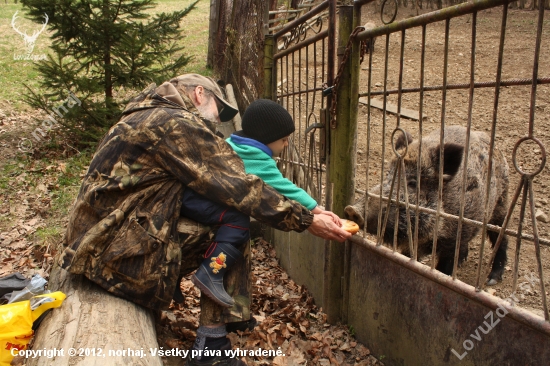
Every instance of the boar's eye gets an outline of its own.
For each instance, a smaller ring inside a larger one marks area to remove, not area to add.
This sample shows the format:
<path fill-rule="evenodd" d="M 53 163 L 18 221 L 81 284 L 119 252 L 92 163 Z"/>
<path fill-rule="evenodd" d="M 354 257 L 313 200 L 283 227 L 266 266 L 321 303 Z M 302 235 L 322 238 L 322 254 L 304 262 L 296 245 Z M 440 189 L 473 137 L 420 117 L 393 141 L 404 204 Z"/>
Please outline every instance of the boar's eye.
<path fill-rule="evenodd" d="M 409 190 L 414 189 L 416 189 L 417 185 L 417 181 L 414 179 L 410 179 L 408 182 L 408 188 Z"/>

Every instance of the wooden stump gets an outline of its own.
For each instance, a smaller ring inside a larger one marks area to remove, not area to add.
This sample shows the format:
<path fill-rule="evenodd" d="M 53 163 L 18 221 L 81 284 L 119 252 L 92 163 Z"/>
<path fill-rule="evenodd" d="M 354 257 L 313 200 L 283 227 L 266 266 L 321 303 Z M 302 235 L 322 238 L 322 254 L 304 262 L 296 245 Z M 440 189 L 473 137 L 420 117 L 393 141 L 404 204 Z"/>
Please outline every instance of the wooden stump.
<path fill-rule="evenodd" d="M 32 348 L 34 350 L 60 350 L 54 358 L 43 357 L 29 358 L 26 363 L 28 366 L 47 365 L 163 365 L 160 357 L 151 355 L 150 349 L 158 349 L 154 318 L 151 311 L 124 299 L 114 296 L 81 275 L 73 275 L 57 266 L 51 273 L 49 288 L 64 292 L 67 296 L 61 307 L 51 311 L 44 320 L 37 331 Z M 70 357 L 69 353 L 73 348 L 77 354 Z"/>

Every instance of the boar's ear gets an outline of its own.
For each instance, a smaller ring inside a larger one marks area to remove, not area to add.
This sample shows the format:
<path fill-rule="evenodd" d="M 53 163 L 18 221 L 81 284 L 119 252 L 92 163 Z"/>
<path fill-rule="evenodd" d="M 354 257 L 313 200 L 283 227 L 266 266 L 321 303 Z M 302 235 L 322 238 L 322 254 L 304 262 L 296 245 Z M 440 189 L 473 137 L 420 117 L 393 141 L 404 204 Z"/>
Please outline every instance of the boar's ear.
<path fill-rule="evenodd" d="M 405 147 L 407 144 L 411 144 L 413 140 L 413 138 L 411 134 L 405 131 L 405 134 L 401 133 L 398 134 L 398 138 L 397 139 L 395 142 L 395 149 L 398 150 Z"/>
<path fill-rule="evenodd" d="M 463 157 L 464 147 L 461 145 L 453 143 L 446 143 L 444 146 L 444 154 L 443 179 L 446 181 L 452 179 L 457 172 L 460 166 Z M 439 169 L 440 152 L 440 146 L 436 146 L 438 147 L 434 149 L 433 154 L 434 161 L 436 162 L 435 166 Z"/>

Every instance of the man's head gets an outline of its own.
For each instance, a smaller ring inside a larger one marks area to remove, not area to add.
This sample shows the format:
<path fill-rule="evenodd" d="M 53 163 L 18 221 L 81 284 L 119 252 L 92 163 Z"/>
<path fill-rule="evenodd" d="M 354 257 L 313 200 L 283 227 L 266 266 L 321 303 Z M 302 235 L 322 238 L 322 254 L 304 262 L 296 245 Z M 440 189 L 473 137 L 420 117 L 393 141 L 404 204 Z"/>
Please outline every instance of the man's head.
<path fill-rule="evenodd" d="M 180 93 L 184 93 L 190 98 L 202 117 L 214 121 L 220 121 L 224 122 L 229 121 L 238 113 L 238 108 L 232 105 L 223 98 L 223 95 L 217 83 L 211 78 L 196 74 L 184 74 L 170 80 L 170 82 Z"/>
<path fill-rule="evenodd" d="M 259 99 L 251 103 L 246 110 L 242 118 L 242 130 L 236 134 L 257 140 L 271 148 L 274 156 L 278 156 L 288 144 L 288 136 L 295 131 L 295 127 L 293 119 L 286 109 L 274 101 L 263 99 Z"/>

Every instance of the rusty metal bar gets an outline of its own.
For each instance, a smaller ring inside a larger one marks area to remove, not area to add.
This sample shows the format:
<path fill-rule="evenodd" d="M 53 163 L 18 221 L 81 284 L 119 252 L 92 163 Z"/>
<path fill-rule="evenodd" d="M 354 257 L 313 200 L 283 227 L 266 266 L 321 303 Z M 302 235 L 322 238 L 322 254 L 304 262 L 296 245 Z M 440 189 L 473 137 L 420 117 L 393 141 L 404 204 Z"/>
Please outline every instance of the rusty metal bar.
<path fill-rule="evenodd" d="M 541 258 L 539 238 L 537 225 L 535 217 L 534 193 L 533 190 L 533 182 L 532 178 L 528 180 L 528 184 L 530 200 L 530 207 L 531 215 L 533 223 L 533 231 L 535 239 L 535 248 L 540 281 L 543 304 L 544 313 L 546 322 L 550 320 L 548 311 L 548 307 L 545 287 L 544 280 L 542 263 Z M 542 4 L 539 5 L 543 8 Z"/>
<path fill-rule="evenodd" d="M 533 79 L 511 79 L 502 81 L 501 80 L 500 87 L 509 86 L 514 86 L 533 85 Z M 400 91 L 403 93 L 414 93 L 422 91 L 438 91 L 443 89 L 442 85 L 437 86 L 429 86 L 413 88 L 404 88 Z M 471 87 L 471 83 L 464 83 L 460 84 L 447 84 L 447 90 L 468 89 Z M 378 91 L 370 92 L 370 96 L 398 94 L 400 89 L 392 89 L 394 90 L 382 91 Z M 496 86 L 496 82 L 474 82 L 474 88 L 481 88 L 494 87 Z M 550 84 L 550 77 L 543 77 L 537 79 L 536 84 Z M 368 92 L 358 94 L 359 97 L 367 96 Z"/>
<path fill-rule="evenodd" d="M 484 251 L 485 241 L 487 233 L 485 229 L 489 219 L 488 205 L 489 205 L 490 192 L 492 173 L 494 149 L 498 109 L 502 75 L 502 68 L 504 57 L 504 49 L 507 18 L 508 11 L 507 0 L 503 7 L 500 41 L 499 46 L 499 54 L 497 62 L 496 79 L 494 102 L 490 144 L 489 151 L 488 172 L 486 182 L 485 182 L 487 189 L 484 202 L 484 217 L 482 233 L 482 244 L 480 250 L 480 258 L 478 264 L 478 276 L 476 279 L 476 288 L 480 289 L 480 283 L 481 279 L 479 276 L 481 272 L 482 260 L 482 255 Z M 489 268 L 494 260 L 497 251 L 502 240 L 501 235 L 500 234 L 493 248 L 493 252 L 489 264 Z"/>
<path fill-rule="evenodd" d="M 508 2 L 508 0 L 474 0 L 471 2 L 464 3 L 428 13 L 383 26 L 363 31 L 356 36 L 357 40 L 365 40 L 379 36 L 396 32 L 403 30 L 448 19 L 459 16 L 464 15 L 498 6 Z"/>
<path fill-rule="evenodd" d="M 470 140 L 470 137 L 472 118 L 474 94 L 475 68 L 476 41 L 477 19 L 477 12 L 472 13 L 472 34 L 471 49 L 470 72 L 470 83 L 469 98 L 468 113 L 467 130 L 465 148 L 464 160 L 463 165 L 468 168 Z M 467 169 L 463 169 L 463 178 L 460 196 L 460 204 L 458 225 L 453 268 L 453 279 L 456 279 L 459 259 L 459 251 L 461 243 L 462 225 L 464 216 L 465 202 L 465 195 L 467 183 Z"/>
<path fill-rule="evenodd" d="M 399 163 L 395 170 L 397 174 L 396 197 L 399 198 L 400 196 L 401 181 L 402 177 L 405 173 L 402 168 L 404 166 L 403 161 L 403 157 L 399 155 L 398 159 Z M 396 223 L 399 223 L 399 209 L 395 210 L 394 218 L 395 226 L 394 224 L 393 247 L 395 251 L 397 248 L 398 231 L 399 225 Z M 387 212 L 388 210 L 388 218 L 389 216 L 390 208 L 388 204 Z M 393 133 L 392 136 L 392 147 L 394 142 L 393 139 Z M 386 231 L 385 226 L 384 225 L 383 233 Z M 392 197 L 391 192 L 389 197 Z M 407 201 L 404 202 L 408 203 Z M 394 177 L 395 180 L 395 174 Z"/>
<path fill-rule="evenodd" d="M 541 0 L 539 6 L 539 15 L 537 29 L 537 35 L 535 47 L 534 63 L 533 70 L 533 76 L 532 81 L 537 80 L 539 64 L 540 51 L 542 34 L 544 18 L 544 9 L 546 5 L 543 5 Z M 532 86 L 531 95 L 531 101 L 529 119 L 529 137 L 533 137 L 534 123 L 534 118 L 536 106 L 536 97 L 537 83 L 533 82 Z"/>
<path fill-rule="evenodd" d="M 305 14 L 299 18 L 289 23 L 274 34 L 275 39 L 276 39 L 283 35 L 294 28 L 312 18 L 321 12 L 329 7 L 329 1 L 325 1 Z"/>
<path fill-rule="evenodd" d="M 335 43 L 336 37 L 336 0 L 329 0 L 328 17 L 328 37 L 326 38 L 327 46 L 327 77 L 324 81 L 329 85 L 334 85 L 334 73 L 336 53 L 336 47 Z M 332 190 L 333 186 L 330 180 L 330 175 L 331 165 L 330 167 L 331 134 L 330 128 L 328 128 L 328 118 L 325 118 L 325 127 L 323 130 L 325 134 L 325 165 L 326 169 L 325 176 L 325 185 L 326 189 L 325 202 L 325 206 L 327 210 L 332 210 Z M 332 95 L 327 96 L 327 106 L 332 105 Z M 325 240 L 325 251 L 330 245 L 330 240 Z M 323 55 L 325 50 L 325 39 L 323 39 Z M 323 105 L 324 101 L 321 97 L 321 105 Z M 323 69 L 325 60 L 323 56 Z"/>
<path fill-rule="evenodd" d="M 419 116 L 422 116 L 423 111 L 424 95 L 425 67 L 426 26 L 427 25 L 422 25 L 422 36 L 421 59 L 420 82 Z M 414 260 L 418 260 L 418 251 L 419 219 L 419 208 L 417 207 L 415 211 L 415 223 L 414 242 L 413 240 L 414 247 L 414 251 L 412 257 Z M 421 168 L 422 144 L 419 144 L 418 148 L 417 173 L 417 178 L 416 197 L 420 197 L 421 183 Z M 423 136 L 423 120 L 421 117 L 419 120 L 419 136 Z"/>
<path fill-rule="evenodd" d="M 302 48 L 298 52 L 298 89 L 299 93 L 298 100 L 298 147 L 298 161 L 302 160 L 301 148 L 302 134 L 302 105 L 301 101 L 302 85 Z M 305 51 L 306 65 L 308 65 L 308 47 L 305 47 Z M 304 146 L 304 156 L 306 156 L 307 146 Z M 304 184 L 307 179 L 305 178 L 306 172 L 304 172 Z M 296 103 L 296 97 L 293 97 L 294 103 Z M 295 123 L 296 123 L 296 117 L 293 115 Z M 308 95 L 306 92 L 306 99 Z M 307 82 L 307 76 L 305 81 Z M 306 103 L 306 109 L 308 104 Z M 293 71 L 295 68 L 293 66 Z M 306 87 L 307 89 L 307 83 Z"/>
<path fill-rule="evenodd" d="M 353 97 L 359 93 L 359 83 L 361 71 L 360 65 L 363 61 L 363 44 L 360 42 L 353 42 L 349 61 L 350 69 L 349 76 L 350 80 L 349 122 L 350 128 L 349 143 L 351 147 L 347 150 L 351 153 L 348 159 L 351 159 L 354 171 L 357 166 L 357 150 L 358 128 L 359 100 Z M 351 254 L 352 244 L 347 241 L 344 244 L 344 260 L 343 283 L 342 310 L 342 323 L 348 323 L 350 282 L 351 272 Z M 352 29 L 356 29 L 361 26 L 362 18 L 361 6 L 354 5 L 352 13 L 353 17 L 352 25 Z M 355 196 L 352 188 L 352 193 L 349 198 L 351 204 Z M 355 188 L 355 174 L 352 175 L 352 187 Z"/>
<path fill-rule="evenodd" d="M 354 0 L 353 5 L 356 7 L 360 7 L 364 5 L 368 4 L 376 0 Z"/>
<path fill-rule="evenodd" d="M 370 155 L 371 131 L 371 107 L 370 103 L 371 99 L 370 93 L 372 85 L 372 57 L 373 53 L 372 50 L 369 54 L 369 62 L 367 88 L 368 86 L 367 98 L 368 102 L 367 107 L 367 135 L 366 158 L 366 174 L 365 178 L 366 186 L 365 195 L 369 190 L 369 169 Z M 364 213 L 368 212 L 368 200 L 365 196 L 364 207 Z"/>
<path fill-rule="evenodd" d="M 435 215 L 438 211 L 428 208 L 427 208 L 409 203 L 409 207 L 413 209 L 418 209 L 419 212 L 422 212 Z M 482 228 L 483 224 L 482 222 L 466 218 L 463 218 L 463 223 Z M 383 202 L 387 202 L 390 198 L 377 194 L 367 192 L 368 197 L 374 198 Z M 453 215 L 441 211 L 440 216 L 446 219 L 458 221 L 460 217 Z M 486 229 L 491 231 L 500 233 L 503 227 L 490 224 L 487 224 Z M 505 229 L 504 234 L 513 237 L 518 237 L 518 233 L 510 229 Z M 529 234 L 523 234 L 522 232 L 521 238 L 529 241 L 534 242 L 534 236 Z M 391 204 L 397 204 L 402 207 L 406 207 L 406 203 L 401 201 L 397 202 L 395 199 L 391 199 Z M 550 240 L 542 238 L 539 238 L 539 242 L 550 247 Z M 360 194 L 365 194 L 365 191 L 357 189 L 356 192 Z M 510 205 L 511 208 L 516 205 L 514 200 L 514 205 Z"/>
<path fill-rule="evenodd" d="M 283 51 L 278 53 L 274 54 L 273 58 L 276 60 L 277 59 L 288 55 L 289 54 L 294 52 L 318 41 L 326 37 L 328 37 L 328 30 L 325 30 L 306 40 L 291 47 L 290 47 Z"/>
<path fill-rule="evenodd" d="M 438 192 L 437 213 L 435 219 L 435 228 L 433 236 L 432 259 L 432 269 L 435 268 L 435 264 L 437 249 L 437 240 L 439 233 L 439 225 L 440 213 L 442 208 L 443 198 L 443 179 L 444 157 L 444 139 L 446 104 L 448 68 L 449 39 L 450 27 L 450 20 L 448 17 L 445 21 L 445 36 L 444 57 L 442 103 L 441 113 L 440 134 L 439 180 L 438 185 Z"/>
<path fill-rule="evenodd" d="M 387 121 L 386 116 L 387 115 L 386 111 L 387 99 L 386 95 L 384 95 L 383 102 L 383 118 L 382 141 L 382 149 L 381 156 L 384 157 L 385 156 L 386 124 Z M 387 89 L 388 69 L 388 65 L 389 43 L 390 36 L 388 33 L 386 36 L 385 58 L 384 75 L 384 93 Z M 382 205 L 380 205 L 379 208 L 378 220 L 377 233 L 378 236 L 383 235 L 383 231 L 381 231 L 382 221 Z M 380 196 L 382 196 L 382 192 L 384 180 L 384 163 L 381 167 L 380 182 Z M 379 246 L 382 243 L 378 243 Z M 371 72 L 371 70 L 368 71 Z"/>
<path fill-rule="evenodd" d="M 279 97 L 284 97 L 297 95 L 302 94 L 304 94 L 321 91 L 324 89 L 321 87 L 315 87 L 317 88 L 302 90 L 297 92 L 289 93 L 279 94 Z"/>
<path fill-rule="evenodd" d="M 289 56 L 291 56 L 291 63 L 292 87 L 292 91 L 294 94 L 295 90 L 296 79 L 295 76 L 295 68 L 296 70 L 295 64 L 296 66 L 295 59 L 295 53 L 293 53 Z M 294 120 L 296 114 L 295 111 L 295 99 L 294 97 L 289 99 L 292 101 L 292 116 Z M 287 81 L 288 82 L 290 87 L 290 79 L 288 79 Z M 287 110 L 290 106 L 290 104 L 287 108 Z"/>
<path fill-rule="evenodd" d="M 270 15 L 278 14 L 289 13 L 298 13 L 303 11 L 301 10 L 287 9 L 285 10 L 271 10 L 267 13 Z"/>
<path fill-rule="evenodd" d="M 306 64 L 305 71 L 306 75 L 305 76 L 305 89 L 307 90 L 309 87 L 309 67 L 307 67 L 309 64 L 309 46 L 305 48 L 305 66 Z M 316 55 L 316 47 L 317 43 L 313 43 L 313 53 L 314 61 L 313 65 L 316 65 L 313 68 L 315 75 L 317 70 Z M 309 93 L 305 93 L 306 101 L 306 114 L 313 110 L 314 106 L 312 105 L 310 110 L 309 107 Z M 304 157 L 307 152 L 307 137 L 308 139 L 307 133 L 304 134 L 305 140 L 303 152 L 304 150 Z M 309 117 L 306 117 L 305 125 L 306 129 L 309 127 L 308 122 Z M 302 65 L 300 61 L 299 71 L 301 72 Z M 306 188 L 307 186 L 308 179 L 306 175 Z M 301 105 L 301 94 L 300 97 L 300 107 Z M 300 127 L 300 137 L 302 132 Z M 300 119 L 301 117 L 301 108 L 300 110 Z M 303 80 L 299 76 L 300 81 Z M 310 150 L 310 156 L 312 153 Z M 300 139 L 301 142 L 301 136 Z"/>
<path fill-rule="evenodd" d="M 284 58 L 286 62 L 285 61 L 286 66 L 285 71 L 286 74 L 287 90 L 290 90 L 290 86 L 289 67 L 289 55 L 286 55 Z M 285 107 L 288 111 L 289 110 L 290 106 L 289 98 L 287 95 L 286 99 L 286 103 Z M 288 172 L 291 167 L 287 163 L 285 167 L 286 174 L 290 174 Z M 283 90 L 282 88 L 283 84 L 283 80 L 281 80 L 281 91 Z M 287 149 L 287 153 L 288 152 L 290 152 L 290 149 Z M 290 153 L 289 154 L 289 158 L 293 158 L 290 155 Z M 290 147 L 290 142 L 289 145 Z"/>
<path fill-rule="evenodd" d="M 388 200 L 387 203 L 383 222 L 381 230 L 379 230 L 378 239 L 377 245 L 381 245 L 383 241 L 385 235 L 387 223 L 390 213 L 390 206 L 393 201 L 394 200 Z M 395 169 L 393 173 L 392 181 L 390 186 L 389 197 L 393 197 L 393 192 L 397 173 L 398 169 Z M 397 245 L 395 239 L 393 242 L 393 250 L 396 251 L 397 249 Z M 379 214 L 379 226 L 380 224 L 380 212 Z M 380 205 L 380 211 L 382 206 L 383 205 Z M 382 189 L 382 184 L 380 189 L 381 191 Z"/>
<path fill-rule="evenodd" d="M 312 166 L 308 164 L 292 160 L 281 158 L 277 159 L 274 159 L 277 161 L 303 167 L 310 169 L 314 169 L 314 170 L 322 172 L 326 172 L 326 169 L 318 166 Z"/>
<path fill-rule="evenodd" d="M 523 223 L 525 215 L 525 211 L 527 199 L 528 190 L 526 185 L 524 185 L 523 190 L 523 195 L 521 204 L 519 221 L 518 230 L 518 236 L 516 239 L 516 249 L 514 267 L 513 276 L 512 293 L 515 293 L 517 286 L 517 280 L 519 272 L 519 266 L 521 242 L 521 236 L 523 229 Z"/>
<path fill-rule="evenodd" d="M 336 29 L 336 0 L 329 0 L 329 15 L 328 34 L 327 57 L 327 76 L 326 83 L 330 86 L 334 85 L 335 61 L 336 55 L 335 51 Z M 329 128 L 325 128 L 326 138 L 326 142 L 327 150 L 331 149 L 330 148 L 330 133 Z M 333 96 L 330 94 L 327 98 L 327 111 L 331 107 Z M 323 60 L 324 63 L 324 57 Z M 328 180 L 328 174 L 327 177 Z"/>
<path fill-rule="evenodd" d="M 406 211 L 407 228 L 407 232 L 409 244 L 409 252 L 413 254 L 413 247 L 414 245 L 412 239 L 413 239 L 410 222 L 410 209 L 408 204 L 405 209 Z M 403 173 L 403 186 L 405 197 L 405 202 L 408 203 L 410 202 L 409 199 L 407 183 L 405 169 L 404 159 L 400 159 L 401 161 L 401 169 Z M 404 133 L 403 129 L 402 131 L 401 129 L 402 133 Z M 397 213 L 400 210 L 396 210 Z M 398 226 L 397 224 L 396 227 Z"/>
<path fill-rule="evenodd" d="M 401 126 L 400 125 L 401 114 L 402 94 L 403 79 L 404 59 L 405 34 L 405 30 L 402 30 L 401 35 L 401 39 L 400 62 L 399 71 L 398 84 L 398 88 L 399 92 L 398 92 L 397 115 L 397 127 Z"/>
<path fill-rule="evenodd" d="M 534 196 L 533 187 L 533 180 L 532 176 L 529 180 L 529 189 L 530 201 L 531 217 L 533 228 L 533 232 L 535 239 L 535 245 L 536 255 L 539 273 L 545 319 L 548 321 L 550 319 L 548 311 L 548 306 L 544 281 L 543 270 L 541 259 L 538 230 L 535 214 Z M 545 6 L 539 1 L 539 16 L 538 20 L 536 44 L 533 71 L 533 80 L 537 80 L 538 73 L 540 52 Z M 533 83 L 532 87 L 531 98 L 529 128 L 529 137 L 534 139 L 533 133 L 534 131 L 534 118 L 536 106 L 536 98 L 537 84 Z M 543 155 L 543 161 L 541 168 L 544 166 L 546 157 L 545 156 L 544 146 L 542 149 Z M 539 173 L 541 171 L 537 171 L 533 176 Z"/>
<path fill-rule="evenodd" d="M 495 309 L 500 306 L 505 307 L 508 312 L 507 316 L 537 331 L 550 336 L 550 322 L 541 321 L 539 317 L 528 311 L 512 305 L 508 302 L 485 292 L 479 292 L 473 287 L 459 280 L 454 280 L 450 277 L 438 271 L 432 270 L 427 266 L 422 264 L 396 252 L 392 252 L 389 248 L 383 246 L 379 246 L 370 241 L 355 235 L 349 241 L 369 251 L 397 264 L 434 282 L 468 298 L 490 308 Z"/>

